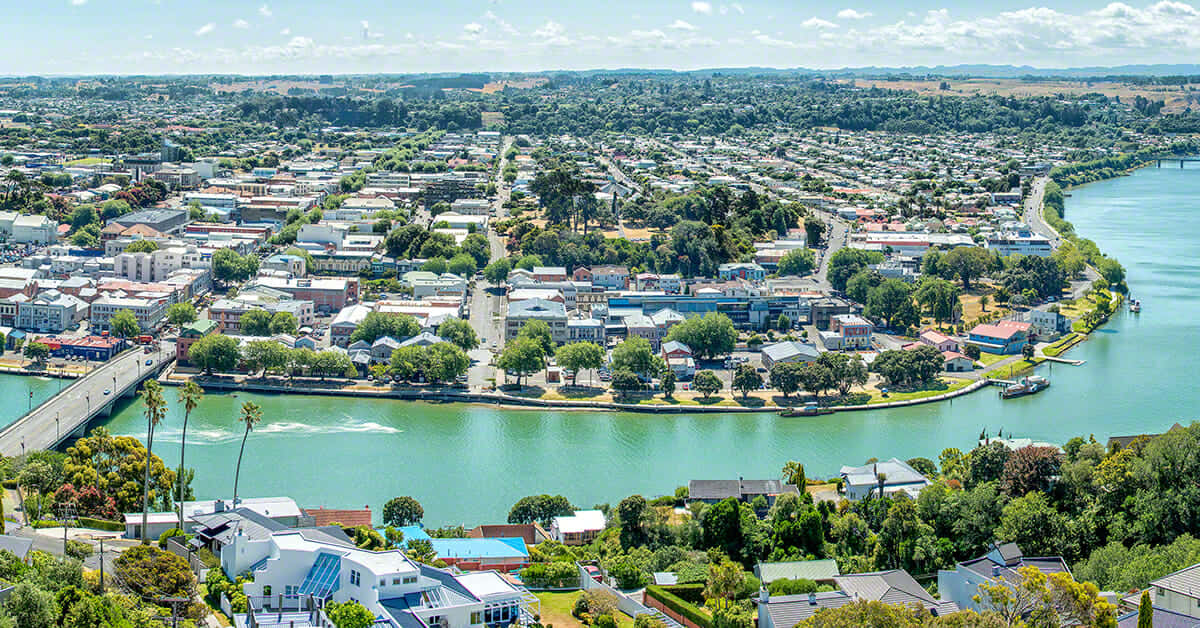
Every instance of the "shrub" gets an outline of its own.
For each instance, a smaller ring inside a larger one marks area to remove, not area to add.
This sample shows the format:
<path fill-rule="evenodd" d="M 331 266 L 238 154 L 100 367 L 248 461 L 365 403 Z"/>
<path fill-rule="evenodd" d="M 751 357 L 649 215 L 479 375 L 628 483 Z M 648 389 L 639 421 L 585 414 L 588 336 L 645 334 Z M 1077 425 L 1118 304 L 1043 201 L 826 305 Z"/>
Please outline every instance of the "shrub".
<path fill-rule="evenodd" d="M 781 595 L 790 595 L 805 594 L 817 591 L 817 583 L 812 580 L 802 578 L 794 579 L 781 578 L 768 584 L 767 589 L 772 596 Z"/>
<path fill-rule="evenodd" d="M 180 528 L 173 528 L 163 532 L 158 539 L 158 544 L 161 549 L 167 549 L 168 540 L 173 537 L 184 537 L 184 541 L 186 542 L 187 536 Z"/>
<path fill-rule="evenodd" d="M 573 563 L 562 561 L 545 563 L 535 563 L 524 569 L 520 573 L 522 581 L 529 586 L 537 588 L 558 588 L 577 587 L 579 583 L 579 573 L 577 568 Z"/>
<path fill-rule="evenodd" d="M 665 623 L 653 616 L 644 613 L 635 616 L 634 621 L 634 628 L 666 628 Z"/>
<path fill-rule="evenodd" d="M 617 624 L 612 615 L 608 614 L 597 616 L 593 625 L 597 628 L 617 628 Z"/>
<path fill-rule="evenodd" d="M 665 586 L 661 588 L 687 602 L 694 604 L 698 606 L 704 604 L 704 597 L 703 593 L 705 586 L 704 584 L 684 584 L 680 585 Z"/>
<path fill-rule="evenodd" d="M 117 532 L 124 531 L 125 527 L 123 523 L 119 522 L 87 517 L 79 517 L 79 526 L 86 528 Z"/>
<path fill-rule="evenodd" d="M 94 553 L 94 549 L 91 545 L 81 541 L 73 540 L 66 541 L 65 554 L 67 557 L 79 560 L 83 560 L 90 556 Z"/>
<path fill-rule="evenodd" d="M 679 614 L 691 622 L 702 628 L 714 628 L 711 618 L 694 605 L 687 602 L 657 585 L 651 585 L 646 588 L 646 594 L 662 603 L 666 607 Z"/>

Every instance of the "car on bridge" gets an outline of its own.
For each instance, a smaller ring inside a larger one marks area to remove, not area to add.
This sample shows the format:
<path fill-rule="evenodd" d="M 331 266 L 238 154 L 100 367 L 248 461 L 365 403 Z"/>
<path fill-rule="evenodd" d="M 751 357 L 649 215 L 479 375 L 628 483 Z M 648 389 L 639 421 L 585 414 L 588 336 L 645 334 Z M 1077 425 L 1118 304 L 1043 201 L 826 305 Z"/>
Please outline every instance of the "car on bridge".
<path fill-rule="evenodd" d="M 105 390 L 104 388 L 103 394 L 106 395 L 106 396 L 111 394 L 111 390 L 106 388 Z"/>

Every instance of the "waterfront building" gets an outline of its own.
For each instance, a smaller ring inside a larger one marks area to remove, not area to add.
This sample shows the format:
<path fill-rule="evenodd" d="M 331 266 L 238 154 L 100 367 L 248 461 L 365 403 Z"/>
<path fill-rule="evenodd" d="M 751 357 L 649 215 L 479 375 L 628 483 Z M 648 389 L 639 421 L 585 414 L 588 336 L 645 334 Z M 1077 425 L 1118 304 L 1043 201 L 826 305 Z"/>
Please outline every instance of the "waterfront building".
<path fill-rule="evenodd" d="M 912 499 L 916 499 L 922 489 L 931 484 L 928 479 L 905 462 L 895 458 L 885 461 L 881 461 L 857 467 L 843 466 L 838 474 L 843 478 L 845 497 L 851 501 L 857 501 L 881 492 L 885 495 L 902 494 Z"/>
<path fill-rule="evenodd" d="M 207 335 L 218 332 L 220 327 L 216 321 L 209 319 L 200 319 L 182 326 L 176 341 L 176 357 L 177 361 L 184 364 L 188 363 L 188 351 L 195 342 Z"/>
<path fill-rule="evenodd" d="M 763 366 L 769 370 L 776 364 L 783 363 L 806 363 L 815 361 L 821 354 L 814 345 L 795 341 L 785 341 L 762 347 L 760 351 Z"/>
<path fill-rule="evenodd" d="M 599 510 L 588 510 L 584 511 L 575 511 L 571 516 L 557 516 L 551 520 L 550 538 L 565 545 L 585 545 L 593 541 L 606 527 L 606 519 L 604 513 Z"/>
<path fill-rule="evenodd" d="M 688 487 L 687 503 L 701 502 L 708 504 L 714 504 L 725 499 L 731 498 L 748 503 L 761 496 L 767 500 L 768 506 L 772 505 L 779 496 L 785 494 L 800 495 L 797 485 L 788 484 L 780 480 L 747 480 L 739 478 L 735 480 L 690 480 Z"/>
<path fill-rule="evenodd" d="M 1003 320 L 995 324 L 981 324 L 970 330 L 967 343 L 979 347 L 981 351 L 998 354 L 1013 354 L 1020 353 L 1027 341 L 1031 324 L 1027 322 Z"/>
<path fill-rule="evenodd" d="M 530 320 L 541 320 L 547 323 L 550 328 L 553 340 L 557 343 L 564 343 L 569 341 L 566 311 L 562 303 L 537 298 L 533 298 L 515 303 L 509 303 L 506 315 L 505 326 L 505 337 L 506 341 L 517 337 L 522 327 Z"/>

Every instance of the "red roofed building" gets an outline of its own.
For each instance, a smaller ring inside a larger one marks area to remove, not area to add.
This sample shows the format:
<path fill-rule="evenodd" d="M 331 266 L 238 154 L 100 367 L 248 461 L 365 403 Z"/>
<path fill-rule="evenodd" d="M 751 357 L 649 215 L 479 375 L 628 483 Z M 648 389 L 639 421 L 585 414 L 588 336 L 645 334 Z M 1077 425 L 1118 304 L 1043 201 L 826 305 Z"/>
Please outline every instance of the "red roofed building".
<path fill-rule="evenodd" d="M 322 507 L 315 509 L 301 509 L 304 514 L 313 518 L 315 527 L 319 527 L 337 524 L 347 527 L 353 527 L 363 525 L 372 527 L 372 513 L 368 506 L 360 510 L 356 509 L 329 509 Z"/>
<path fill-rule="evenodd" d="M 969 332 L 968 343 L 978 346 L 981 351 L 998 354 L 1015 354 L 1021 352 L 1022 347 L 1027 343 L 1030 323 L 1017 321 L 1004 320 L 994 324 L 986 324 L 978 325 Z"/>

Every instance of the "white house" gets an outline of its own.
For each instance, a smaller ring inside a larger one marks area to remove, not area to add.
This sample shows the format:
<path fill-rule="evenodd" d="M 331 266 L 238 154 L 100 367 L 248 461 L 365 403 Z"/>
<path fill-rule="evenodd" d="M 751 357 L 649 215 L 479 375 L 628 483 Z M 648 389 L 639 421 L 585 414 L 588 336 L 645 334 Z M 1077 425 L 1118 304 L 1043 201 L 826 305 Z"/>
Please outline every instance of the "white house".
<path fill-rule="evenodd" d="M 606 526 L 606 518 L 601 510 L 587 510 L 585 511 L 576 511 L 570 516 L 561 516 L 552 518 L 550 534 L 552 539 L 566 545 L 583 545 L 591 542 Z"/>
<path fill-rule="evenodd" d="M 895 458 L 885 461 L 881 461 L 858 467 L 843 466 L 839 472 L 844 481 L 845 497 L 851 501 L 858 501 L 882 490 L 885 495 L 904 494 L 915 500 L 922 489 L 932 483 L 927 478 L 903 461 Z"/>

